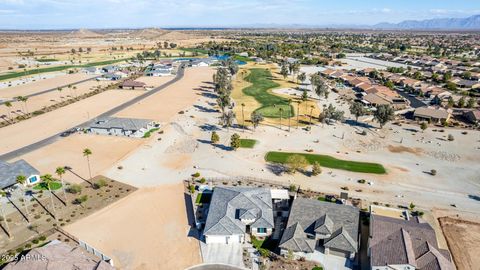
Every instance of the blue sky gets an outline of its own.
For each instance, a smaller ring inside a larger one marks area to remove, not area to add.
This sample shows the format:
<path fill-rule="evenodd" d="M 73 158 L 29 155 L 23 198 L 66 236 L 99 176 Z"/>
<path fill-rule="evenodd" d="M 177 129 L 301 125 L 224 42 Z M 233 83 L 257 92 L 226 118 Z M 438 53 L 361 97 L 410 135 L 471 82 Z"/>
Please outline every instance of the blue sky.
<path fill-rule="evenodd" d="M 480 0 L 474 0 L 179 0 L 175 1 L 165 0 L 0 0 L 0 29 L 58 29 L 81 28 L 120 28 L 159 27 L 180 27 L 195 26 L 210 27 L 276 24 L 297 24 L 317 26 L 322 25 L 346 25 L 355 24 L 366 25 L 381 22 L 397 22 L 409 19 L 424 19 L 446 17 L 466 17 L 473 15 L 480 14 Z"/>

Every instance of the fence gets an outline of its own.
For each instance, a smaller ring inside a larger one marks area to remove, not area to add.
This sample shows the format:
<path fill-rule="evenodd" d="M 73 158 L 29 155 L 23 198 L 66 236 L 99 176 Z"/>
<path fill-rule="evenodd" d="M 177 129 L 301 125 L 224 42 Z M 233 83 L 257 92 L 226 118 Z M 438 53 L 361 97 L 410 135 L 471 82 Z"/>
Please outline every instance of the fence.
<path fill-rule="evenodd" d="M 104 254 L 100 251 L 91 246 L 85 242 L 80 240 L 78 241 L 79 246 L 83 248 L 88 252 L 93 254 L 105 261 L 109 263 L 112 266 L 114 266 L 113 261 L 111 258 Z"/>

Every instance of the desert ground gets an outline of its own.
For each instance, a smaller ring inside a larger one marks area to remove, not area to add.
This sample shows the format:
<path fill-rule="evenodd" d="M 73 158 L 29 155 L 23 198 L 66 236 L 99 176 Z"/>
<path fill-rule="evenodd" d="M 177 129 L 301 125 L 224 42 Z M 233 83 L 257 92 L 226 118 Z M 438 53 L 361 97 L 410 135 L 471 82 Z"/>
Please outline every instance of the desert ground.
<path fill-rule="evenodd" d="M 157 87 L 173 79 L 175 77 L 173 76 L 154 77 L 152 76 L 143 76 L 136 79 L 134 80 L 137 81 L 145 83 L 147 88 L 149 87 L 152 88 Z"/>
<path fill-rule="evenodd" d="M 446 217 L 440 219 L 443 231 L 447 239 L 449 248 L 454 258 L 455 264 L 458 270 L 470 270 L 477 269 L 480 264 L 480 259 L 477 254 L 480 254 L 480 248 L 478 244 L 480 241 L 480 223 L 458 220 L 458 219 Z"/>
<path fill-rule="evenodd" d="M 97 116 L 104 112 L 138 96 L 141 93 L 137 91 L 121 90 L 110 90 L 69 105 L 61 108 L 0 129 L 0 136 L 3 138 L 0 143 L 0 153 L 6 153 L 38 141 L 71 128 Z M 102 103 L 102 107 L 97 105 Z"/>
<path fill-rule="evenodd" d="M 171 185 L 164 185 L 157 187 L 139 189 L 128 197 L 101 210 L 75 223 L 64 227 L 67 231 L 112 257 L 115 265 L 120 269 L 138 270 L 145 269 L 183 269 L 201 262 L 200 258 L 199 243 L 195 238 L 188 237 L 189 230 L 182 182 Z"/>
<path fill-rule="evenodd" d="M 204 83 L 206 81 L 211 81 L 214 70 L 208 67 L 198 67 L 196 68 L 189 68 L 185 71 L 185 75 L 183 79 L 146 99 L 135 104 L 116 114 L 115 116 L 120 117 L 151 119 L 161 122 L 169 121 L 173 116 L 192 104 L 197 99 L 201 96 L 200 88 Z"/>
<path fill-rule="evenodd" d="M 75 134 L 17 158 L 24 159 L 37 169 L 43 173 L 49 173 L 54 175 L 56 167 L 67 166 L 71 167 L 73 173 L 67 172 L 63 178 L 68 182 L 73 183 L 79 183 L 89 178 L 89 174 L 87 161 L 82 153 L 85 148 L 89 148 L 94 153 L 90 156 L 91 164 L 92 176 L 100 175 L 103 170 L 111 167 L 113 164 L 144 143 L 142 139 L 122 137 L 102 136 L 87 134 Z"/>
<path fill-rule="evenodd" d="M 83 73 L 76 73 L 72 74 L 66 74 L 57 76 L 50 78 L 39 80 L 21 85 L 3 88 L 0 88 L 0 98 L 4 99 L 17 97 L 18 96 L 25 96 L 37 93 L 45 90 L 76 83 L 76 82 L 88 79 L 95 77 L 95 75 L 90 75 Z"/>

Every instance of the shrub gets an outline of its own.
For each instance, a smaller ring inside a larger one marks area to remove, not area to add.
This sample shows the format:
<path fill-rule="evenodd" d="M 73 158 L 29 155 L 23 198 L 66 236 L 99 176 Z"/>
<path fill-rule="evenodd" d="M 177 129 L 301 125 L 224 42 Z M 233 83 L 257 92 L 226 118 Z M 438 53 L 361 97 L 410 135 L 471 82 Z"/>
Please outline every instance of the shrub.
<path fill-rule="evenodd" d="M 292 184 L 289 186 L 289 190 L 292 192 L 296 191 L 297 187 L 296 189 L 296 185 Z"/>
<path fill-rule="evenodd" d="M 361 180 L 356 181 L 361 184 L 365 184 L 366 182 L 366 180 L 364 179 L 359 179 Z"/>
<path fill-rule="evenodd" d="M 451 134 L 449 134 L 448 137 L 448 141 L 454 141 L 454 136 Z"/>
<path fill-rule="evenodd" d="M 434 169 L 433 169 L 430 171 L 431 175 L 435 176 L 437 173 L 438 172 Z"/>
<path fill-rule="evenodd" d="M 313 165 L 312 170 L 312 175 L 316 176 L 317 175 L 321 174 L 322 172 L 322 170 L 320 164 L 317 162 L 316 161 Z"/>
<path fill-rule="evenodd" d="M 193 185 L 189 185 L 189 190 L 192 195 L 195 191 L 195 186 Z"/>
<path fill-rule="evenodd" d="M 206 181 L 206 179 L 202 177 L 200 180 L 200 183 L 204 184 Z"/>
<path fill-rule="evenodd" d="M 285 163 L 287 167 L 287 172 L 292 174 L 296 172 L 296 171 L 303 170 L 308 166 L 308 162 L 306 158 L 302 155 L 298 155 L 296 154 L 288 157 Z"/>
<path fill-rule="evenodd" d="M 41 241 L 45 241 L 47 239 L 46 236 L 43 235 L 39 237 L 40 242 Z"/>
<path fill-rule="evenodd" d="M 74 194 L 76 194 L 81 193 L 82 189 L 82 187 L 78 184 L 74 184 L 70 185 L 67 189 L 67 192 Z"/>
<path fill-rule="evenodd" d="M 192 177 L 196 178 L 200 177 L 200 173 L 198 172 L 195 173 L 191 175 Z"/>
<path fill-rule="evenodd" d="M 107 185 L 107 183 L 105 179 L 100 179 L 94 184 L 94 188 L 97 189 L 99 189 Z"/>

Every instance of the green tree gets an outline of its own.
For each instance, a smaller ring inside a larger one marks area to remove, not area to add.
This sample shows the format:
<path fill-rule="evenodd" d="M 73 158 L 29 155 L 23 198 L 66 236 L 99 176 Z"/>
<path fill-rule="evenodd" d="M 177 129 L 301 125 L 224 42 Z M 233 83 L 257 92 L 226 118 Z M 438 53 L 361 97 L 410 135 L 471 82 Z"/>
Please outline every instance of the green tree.
<path fill-rule="evenodd" d="M 230 146 L 235 150 L 237 150 L 240 146 L 240 136 L 236 133 L 231 136 Z"/>
<path fill-rule="evenodd" d="M 242 125 L 244 131 L 245 129 L 245 121 L 244 110 L 245 104 L 243 103 L 241 103 L 242 113 Z"/>
<path fill-rule="evenodd" d="M 467 107 L 470 108 L 474 108 L 476 102 L 475 98 L 471 97 L 470 97 L 467 103 Z"/>
<path fill-rule="evenodd" d="M 262 114 L 257 112 L 253 112 L 251 116 L 251 120 L 255 129 L 257 128 L 257 127 L 264 119 Z"/>
<path fill-rule="evenodd" d="M 297 77 L 298 80 L 303 84 L 306 79 L 306 73 L 302 72 L 303 73 L 300 73 Z"/>
<path fill-rule="evenodd" d="M 391 106 L 387 105 L 379 105 L 374 113 L 374 117 L 379 123 L 381 128 L 383 128 L 383 126 L 394 118 L 394 110 Z"/>
<path fill-rule="evenodd" d="M 428 124 L 426 122 L 422 122 L 420 126 L 420 127 L 422 130 L 423 131 L 427 129 L 428 128 Z"/>
<path fill-rule="evenodd" d="M 322 170 L 319 162 L 314 162 L 312 166 L 312 175 L 315 176 L 316 176 L 322 173 Z"/>
<path fill-rule="evenodd" d="M 358 119 L 359 117 L 364 115 L 365 114 L 365 110 L 362 104 L 358 102 L 353 102 L 350 106 L 350 113 L 355 116 L 356 122 L 358 122 Z"/>
<path fill-rule="evenodd" d="M 457 106 L 460 108 L 466 107 L 465 106 L 465 99 L 466 98 L 462 97 L 458 100 Z"/>
<path fill-rule="evenodd" d="M 287 172 L 293 174 L 297 171 L 303 170 L 308 166 L 308 162 L 306 158 L 302 155 L 294 154 L 295 155 L 290 155 L 286 160 L 285 164 L 287 169 Z"/>
<path fill-rule="evenodd" d="M 392 81 L 389 80 L 385 82 L 385 86 L 391 89 L 394 89 L 394 85 Z"/>
<path fill-rule="evenodd" d="M 56 182 L 56 181 L 52 176 L 51 174 L 45 174 L 40 177 L 42 181 L 46 185 L 49 192 L 51 203 L 53 211 L 53 215 L 56 220 L 56 212 L 55 205 L 53 199 L 53 192 L 51 188 L 52 183 Z"/>
<path fill-rule="evenodd" d="M 65 186 L 63 179 L 63 175 L 67 172 L 66 171 L 64 167 L 57 167 L 55 172 L 58 176 L 60 180 L 62 185 L 62 189 L 64 196 L 65 204 L 67 204 L 67 197 L 66 193 Z"/>
<path fill-rule="evenodd" d="M 220 139 L 219 135 L 214 131 L 213 131 L 211 135 L 211 143 L 214 144 L 218 143 Z"/>
<path fill-rule="evenodd" d="M 448 99 L 447 106 L 450 108 L 454 106 L 454 101 L 452 97 L 450 96 Z"/>
<path fill-rule="evenodd" d="M 412 201 L 409 206 L 409 208 L 411 211 L 416 207 L 414 203 Z"/>
<path fill-rule="evenodd" d="M 8 222 L 8 218 L 7 220 L 6 215 L 4 210 L 4 206 L 2 205 L 1 204 L 0 209 L 2 216 L 2 218 L 5 223 L 5 228 L 10 239 L 12 236 L 10 230 L 9 224 Z M 5 197 L 7 197 L 7 193 L 3 190 L 0 190 L 0 198 Z"/>
<path fill-rule="evenodd" d="M 286 65 L 282 65 L 281 68 L 280 74 L 282 75 L 284 79 L 286 79 L 289 73 L 288 67 Z"/>
<path fill-rule="evenodd" d="M 86 157 L 87 161 L 88 168 L 89 174 L 89 179 L 93 178 L 92 177 L 90 161 L 90 157 L 93 153 L 89 148 L 85 148 L 83 151 L 83 156 Z M 93 183 L 92 186 L 93 188 Z"/>
<path fill-rule="evenodd" d="M 26 216 L 28 222 L 30 222 L 29 219 L 28 202 L 28 200 L 26 196 L 26 192 L 24 189 L 27 178 L 25 175 L 19 175 L 16 177 L 16 181 L 19 185 L 23 196 L 25 208 Z"/>
<path fill-rule="evenodd" d="M 6 105 L 7 109 L 7 114 L 9 119 L 13 119 L 11 117 L 11 111 L 12 103 L 10 101 L 6 101 L 4 104 L 5 107 Z"/>

